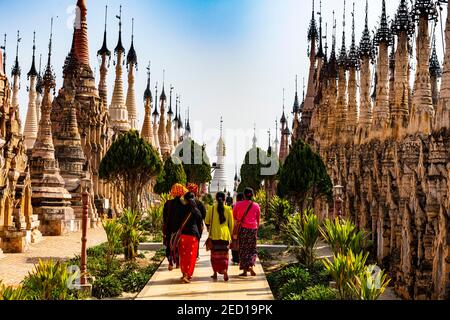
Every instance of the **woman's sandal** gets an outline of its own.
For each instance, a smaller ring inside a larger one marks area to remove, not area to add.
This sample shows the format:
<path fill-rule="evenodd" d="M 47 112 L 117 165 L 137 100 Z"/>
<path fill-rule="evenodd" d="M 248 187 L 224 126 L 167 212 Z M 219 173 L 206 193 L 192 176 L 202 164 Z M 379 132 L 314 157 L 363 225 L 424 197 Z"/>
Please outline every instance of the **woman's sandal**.
<path fill-rule="evenodd" d="M 252 277 L 255 277 L 256 275 L 255 271 L 254 271 L 252 267 L 250 270 L 249 268 L 250 273 Z"/>
<path fill-rule="evenodd" d="M 229 277 L 227 273 L 225 273 L 224 276 L 224 281 L 227 282 L 229 281 Z"/>
<path fill-rule="evenodd" d="M 182 280 L 185 284 L 189 284 L 190 282 L 190 280 L 188 278 L 184 277 L 183 276 Z"/>

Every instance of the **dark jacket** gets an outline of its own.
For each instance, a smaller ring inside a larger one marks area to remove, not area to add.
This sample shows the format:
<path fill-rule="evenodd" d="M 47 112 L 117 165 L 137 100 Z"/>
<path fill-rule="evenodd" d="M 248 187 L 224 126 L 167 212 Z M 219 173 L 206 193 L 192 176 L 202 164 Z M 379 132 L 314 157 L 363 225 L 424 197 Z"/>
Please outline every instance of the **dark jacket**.
<path fill-rule="evenodd" d="M 163 211 L 163 234 L 166 245 L 170 241 L 172 234 L 176 233 L 180 229 L 183 219 L 185 211 L 185 207 L 180 198 L 175 198 L 175 199 L 167 201 L 164 206 Z"/>
<path fill-rule="evenodd" d="M 191 215 L 184 228 L 182 232 L 183 235 L 195 236 L 197 239 L 201 240 L 201 235 L 203 223 L 203 218 L 201 212 L 197 206 L 196 201 L 192 201 L 186 205 L 185 205 L 184 209 L 184 214 L 181 220 L 182 220 L 180 226 L 184 222 L 191 212 Z"/>

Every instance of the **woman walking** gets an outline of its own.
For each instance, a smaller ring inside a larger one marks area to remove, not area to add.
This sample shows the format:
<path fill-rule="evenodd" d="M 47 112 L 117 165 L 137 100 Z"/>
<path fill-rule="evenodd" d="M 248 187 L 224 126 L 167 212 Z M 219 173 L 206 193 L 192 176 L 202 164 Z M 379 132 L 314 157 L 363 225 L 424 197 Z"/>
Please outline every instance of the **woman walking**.
<path fill-rule="evenodd" d="M 260 206 L 252 201 L 254 194 L 253 190 L 250 188 L 245 188 L 244 195 L 245 200 L 237 203 L 234 209 L 234 214 L 236 218 L 236 222 L 239 226 L 237 235 L 239 247 L 239 257 L 240 269 L 244 272 L 239 276 L 246 277 L 249 271 L 252 276 L 257 276 L 253 268 L 256 264 L 257 252 L 257 235 L 260 224 Z"/>
<path fill-rule="evenodd" d="M 169 262 L 169 271 L 173 271 L 174 267 L 179 268 L 179 261 L 178 252 L 177 248 L 173 248 L 171 244 L 174 237 L 179 229 L 181 225 L 181 220 L 184 214 L 184 205 L 181 199 L 187 191 L 187 189 L 183 185 L 179 184 L 175 184 L 172 188 L 170 193 L 173 199 L 166 202 L 163 209 L 163 234 L 164 244 L 166 247 L 166 256 Z"/>
<path fill-rule="evenodd" d="M 219 274 L 223 275 L 226 282 L 229 280 L 228 272 L 229 262 L 229 247 L 231 239 L 231 235 L 234 225 L 234 221 L 231 208 L 225 205 L 226 195 L 220 191 L 216 196 L 216 204 L 209 209 L 205 221 L 209 231 L 209 237 L 208 241 L 210 241 L 211 245 L 209 249 L 211 249 L 211 262 L 214 274 L 213 274 L 212 279 L 217 280 Z"/>
<path fill-rule="evenodd" d="M 186 204 L 182 223 L 179 232 L 178 231 L 179 237 L 178 246 L 182 276 L 181 280 L 185 283 L 189 283 L 193 276 L 198 254 L 199 243 L 201 236 L 200 230 L 201 230 L 203 223 L 203 218 L 201 213 L 197 206 L 195 199 L 195 195 L 189 191 L 184 197 Z"/>
<path fill-rule="evenodd" d="M 232 252 L 232 261 L 234 265 L 238 265 L 239 263 L 239 250 L 238 245 L 234 246 L 234 245 L 231 246 Z M 236 205 L 244 200 L 244 195 L 243 193 L 239 193 L 236 198 Z M 233 215 L 235 222 L 237 219 L 235 213 L 235 212 L 233 209 Z M 234 209 L 234 207 L 232 208 Z"/>

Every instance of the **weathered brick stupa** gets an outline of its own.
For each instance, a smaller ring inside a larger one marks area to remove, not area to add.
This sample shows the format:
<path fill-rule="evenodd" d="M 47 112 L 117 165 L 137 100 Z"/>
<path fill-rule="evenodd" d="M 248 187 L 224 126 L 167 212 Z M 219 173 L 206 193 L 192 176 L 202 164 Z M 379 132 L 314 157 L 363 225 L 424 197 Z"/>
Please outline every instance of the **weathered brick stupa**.
<path fill-rule="evenodd" d="M 107 150 L 109 137 L 108 126 L 108 113 L 103 89 L 101 98 L 95 84 L 95 78 L 89 62 L 89 49 L 87 27 L 87 9 L 85 0 L 77 0 L 77 14 L 75 22 L 71 49 L 66 59 L 63 71 L 64 82 L 53 105 L 53 111 L 51 115 L 54 142 L 57 151 L 56 156 L 61 165 L 62 174 L 70 191 L 73 195 L 74 206 L 79 207 L 81 179 L 87 174 L 92 177 L 93 193 L 90 203 L 96 203 L 100 213 L 104 213 L 106 204 L 104 183 L 98 177 L 98 171 L 101 160 Z M 98 213 L 95 207 L 91 205 L 89 216 L 93 227 L 98 226 L 99 222 Z M 76 127 L 71 123 L 72 105 L 76 105 Z M 91 172 L 83 172 L 83 165 L 86 160 Z M 105 75 L 104 65 L 102 63 L 101 74 Z M 80 153 L 80 141 L 81 137 L 81 149 L 83 153 Z"/>
<path fill-rule="evenodd" d="M 60 174 L 58 163 L 55 156 L 55 150 L 53 142 L 50 114 L 52 113 L 52 90 L 56 86 L 51 64 L 52 34 L 49 45 L 48 62 L 43 78 L 44 94 L 41 109 L 41 118 L 39 126 L 38 135 L 32 153 L 30 164 L 32 188 L 33 193 L 32 198 L 33 209 L 38 216 L 41 223 L 40 229 L 43 234 L 52 236 L 61 235 L 67 232 L 73 231 L 75 217 L 73 209 L 70 206 L 71 195 L 65 188 L 65 183 L 63 178 Z"/>
<path fill-rule="evenodd" d="M 319 123 L 308 125 L 309 115 L 301 126 L 310 128 L 301 136 L 318 151 L 326 162 L 328 170 L 334 184 L 343 186 L 343 213 L 360 227 L 370 231 L 374 242 L 374 253 L 380 266 L 388 269 L 394 281 L 396 294 L 405 299 L 449 299 L 450 295 L 450 165 L 450 115 L 449 111 L 450 89 L 450 9 L 449 5 L 445 32 L 446 50 L 443 74 L 436 52 L 434 41 L 430 41 L 430 27 L 439 17 L 436 1 L 428 0 L 415 0 L 411 9 L 407 0 L 399 0 L 399 6 L 391 26 L 388 25 L 388 14 L 383 0 L 381 18 L 374 40 L 375 51 L 370 37 L 367 8 L 365 26 L 359 48 L 355 53 L 354 38 L 347 59 L 348 77 L 343 71 L 344 58 L 339 59 L 338 89 L 336 93 L 336 73 L 334 50 L 335 38 L 333 33 L 333 48 L 330 58 L 318 56 L 313 73 L 321 60 L 321 73 L 313 79 L 322 83 L 313 83 L 317 90 L 312 118 Z M 333 214 L 324 204 L 317 204 L 318 214 L 332 218 Z M 415 69 L 414 88 L 410 86 L 411 66 L 414 55 L 417 60 Z M 359 101 L 359 112 L 355 113 L 355 88 L 358 84 L 360 88 Z M 371 63 L 376 63 L 374 79 L 371 73 Z M 436 83 L 442 74 L 441 88 Z M 347 119 L 347 126 L 343 125 L 343 119 Z M 341 58 L 347 52 L 342 49 Z M 347 81 L 349 87 L 344 92 Z"/>
<path fill-rule="evenodd" d="M 0 49 L 0 157 L 0 253 L 20 253 L 25 251 L 31 242 L 39 242 L 41 235 L 38 229 L 39 223 L 37 218 L 33 213 L 33 209 L 31 203 L 31 184 L 24 143 L 17 111 L 10 107 L 11 99 L 11 88 L 4 69 L 6 57 L 3 53 L 7 43 Z M 13 69 L 13 74 L 20 74 L 20 69 L 18 61 L 18 48 L 17 46 L 16 62 Z"/>

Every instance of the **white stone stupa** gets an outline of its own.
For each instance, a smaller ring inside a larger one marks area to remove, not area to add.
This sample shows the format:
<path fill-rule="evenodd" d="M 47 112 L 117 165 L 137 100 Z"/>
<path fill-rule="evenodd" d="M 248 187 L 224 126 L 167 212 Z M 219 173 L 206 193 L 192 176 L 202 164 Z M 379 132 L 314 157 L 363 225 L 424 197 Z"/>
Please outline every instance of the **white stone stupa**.
<path fill-rule="evenodd" d="M 222 192 L 226 190 L 228 191 L 227 177 L 225 168 L 226 150 L 225 142 L 223 138 L 223 120 L 221 117 L 220 132 L 220 137 L 217 146 L 216 153 L 217 157 L 216 168 L 214 172 L 214 176 L 210 188 L 210 193 L 215 194 L 218 192 Z"/>

